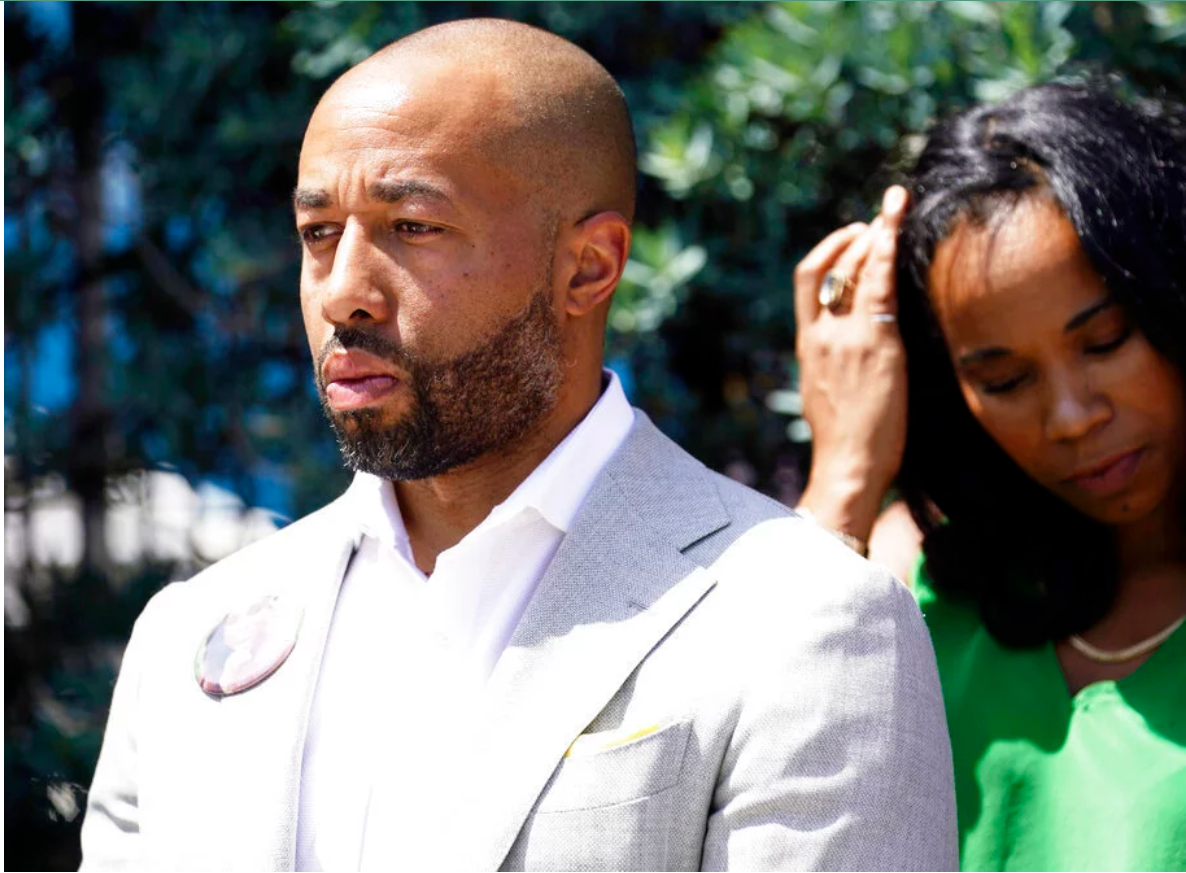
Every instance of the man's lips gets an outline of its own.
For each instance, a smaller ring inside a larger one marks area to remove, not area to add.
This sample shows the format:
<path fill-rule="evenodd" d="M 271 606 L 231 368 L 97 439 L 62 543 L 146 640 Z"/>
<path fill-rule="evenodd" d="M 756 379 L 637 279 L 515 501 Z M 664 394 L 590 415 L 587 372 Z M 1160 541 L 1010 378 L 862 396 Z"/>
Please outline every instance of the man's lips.
<path fill-rule="evenodd" d="M 345 411 L 364 407 L 377 402 L 396 388 L 402 380 L 392 365 L 370 354 L 355 350 L 332 354 L 324 361 L 322 373 L 328 403 L 335 411 Z"/>
<path fill-rule="evenodd" d="M 1096 496 L 1108 496 L 1123 490 L 1132 480 L 1146 450 L 1140 448 L 1107 458 L 1099 462 L 1085 466 L 1064 481 Z"/>
<path fill-rule="evenodd" d="M 365 378 L 337 380 L 326 384 L 326 395 L 330 406 L 337 411 L 346 411 L 367 406 L 380 400 L 394 389 L 399 384 L 399 380 L 390 376 L 370 376 Z"/>

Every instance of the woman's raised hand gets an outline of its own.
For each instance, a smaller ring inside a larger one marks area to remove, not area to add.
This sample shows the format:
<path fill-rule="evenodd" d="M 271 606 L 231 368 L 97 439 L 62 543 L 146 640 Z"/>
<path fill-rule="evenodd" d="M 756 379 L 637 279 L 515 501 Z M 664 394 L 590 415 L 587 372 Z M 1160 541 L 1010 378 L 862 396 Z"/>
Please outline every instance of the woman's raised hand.
<path fill-rule="evenodd" d="M 796 350 L 804 415 L 813 432 L 813 458 L 808 483 L 800 502 L 825 526 L 866 541 L 886 493 L 901 464 L 906 434 L 906 357 L 898 329 L 895 266 L 897 237 L 907 200 L 906 189 L 894 185 L 885 193 L 881 213 L 870 226 L 859 222 L 836 231 L 819 243 L 795 269 Z"/>

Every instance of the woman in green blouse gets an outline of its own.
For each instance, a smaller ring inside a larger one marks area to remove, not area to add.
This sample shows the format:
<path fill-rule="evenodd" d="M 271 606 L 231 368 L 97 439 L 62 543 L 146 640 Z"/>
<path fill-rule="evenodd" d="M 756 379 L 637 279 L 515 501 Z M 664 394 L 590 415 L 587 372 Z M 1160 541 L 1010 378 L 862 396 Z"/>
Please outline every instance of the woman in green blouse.
<path fill-rule="evenodd" d="M 876 221 L 838 230 L 818 245 L 796 270 L 796 311 L 804 413 L 815 435 L 813 465 L 801 507 L 856 548 L 864 547 L 890 485 L 896 484 L 921 535 L 921 552 L 907 574 L 926 616 L 936 651 L 952 739 L 963 869 L 1186 869 L 1186 628 L 1186 460 L 1186 111 L 1173 105 L 1129 104 L 1094 86 L 1048 85 L 1025 90 L 997 105 L 977 106 L 937 124 L 904 187 L 890 188 Z"/>

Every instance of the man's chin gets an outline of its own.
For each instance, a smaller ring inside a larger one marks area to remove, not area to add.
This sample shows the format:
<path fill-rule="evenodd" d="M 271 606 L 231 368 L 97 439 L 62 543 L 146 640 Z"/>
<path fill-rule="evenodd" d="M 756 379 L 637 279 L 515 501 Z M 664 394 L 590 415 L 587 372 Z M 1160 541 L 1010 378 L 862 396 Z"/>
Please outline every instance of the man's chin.
<path fill-rule="evenodd" d="M 356 473 L 366 473 L 386 480 L 400 482 L 420 481 L 437 477 L 464 465 L 465 459 L 444 459 L 422 453 L 382 450 L 376 451 L 374 446 L 361 443 L 350 444 L 344 440 L 338 440 L 343 457 L 348 467 Z"/>
<path fill-rule="evenodd" d="M 458 459 L 440 457 L 436 450 L 436 439 L 416 429 L 406 415 L 401 423 L 389 424 L 381 416 L 362 415 L 352 412 L 331 417 L 341 455 L 348 468 L 356 472 L 368 473 L 392 481 L 415 481 L 440 475 L 458 465 Z"/>
<path fill-rule="evenodd" d="M 327 409 L 329 419 L 334 428 L 340 433 L 353 435 L 373 432 L 380 428 L 390 427 L 392 423 L 384 420 L 383 410 L 376 407 L 368 407 L 360 409 L 342 410 Z"/>

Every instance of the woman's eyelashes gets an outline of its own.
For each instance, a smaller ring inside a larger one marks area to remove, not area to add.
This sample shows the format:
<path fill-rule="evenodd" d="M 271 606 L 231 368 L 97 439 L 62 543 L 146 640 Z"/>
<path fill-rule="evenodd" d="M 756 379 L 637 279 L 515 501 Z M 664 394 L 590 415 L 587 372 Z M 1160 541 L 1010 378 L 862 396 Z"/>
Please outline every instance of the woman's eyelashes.
<path fill-rule="evenodd" d="M 983 393 L 994 395 L 1006 394 L 1021 386 L 1026 381 L 1026 374 L 1019 374 L 1007 378 L 981 382 L 980 389 Z"/>
<path fill-rule="evenodd" d="M 1095 357 L 1106 356 L 1122 347 L 1133 334 L 1132 327 L 1120 316 L 1113 316 L 1110 322 L 1097 325 L 1085 338 L 1081 347 L 1084 355 Z M 974 369 L 966 374 L 977 386 L 982 393 L 990 395 L 998 395 L 1007 394 L 1024 385 L 1030 377 L 1033 367 L 1020 369 L 994 367 L 992 373 Z"/>
<path fill-rule="evenodd" d="M 1021 386 L 1028 378 L 1033 368 L 1027 361 L 1001 346 L 993 349 L 974 353 L 960 363 L 961 377 L 979 393 L 990 395 L 1006 394 Z"/>
<path fill-rule="evenodd" d="M 1089 355 L 1103 355 L 1116 350 L 1125 343 L 1132 333 L 1131 328 L 1125 324 L 1115 330 L 1111 331 L 1109 335 L 1097 340 L 1092 340 L 1085 345 L 1084 350 Z"/>

